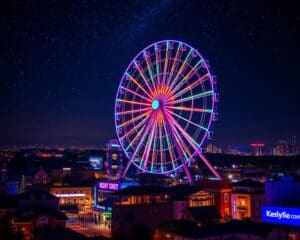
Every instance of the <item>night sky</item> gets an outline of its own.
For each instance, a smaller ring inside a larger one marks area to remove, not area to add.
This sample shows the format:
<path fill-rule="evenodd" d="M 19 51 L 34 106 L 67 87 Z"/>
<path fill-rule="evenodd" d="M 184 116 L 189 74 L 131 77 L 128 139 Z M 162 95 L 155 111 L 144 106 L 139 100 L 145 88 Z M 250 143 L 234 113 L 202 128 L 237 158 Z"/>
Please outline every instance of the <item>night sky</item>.
<path fill-rule="evenodd" d="M 139 51 L 152 42 L 165 39 L 177 39 L 188 43 L 199 50 L 208 60 L 217 78 L 220 95 L 219 118 L 214 130 L 214 143 L 223 146 L 230 144 L 248 144 L 254 141 L 272 143 L 279 139 L 291 140 L 293 135 L 300 137 L 299 91 L 300 87 L 299 71 L 300 61 L 300 12 L 295 1 L 163 1 L 102 1 L 28 1 L 9 0 L 0 2 L 0 71 L 0 147 L 16 145 L 25 146 L 34 144 L 57 145 L 103 146 L 106 141 L 115 136 L 114 121 L 114 102 L 117 89 L 123 73 L 129 63 Z"/>

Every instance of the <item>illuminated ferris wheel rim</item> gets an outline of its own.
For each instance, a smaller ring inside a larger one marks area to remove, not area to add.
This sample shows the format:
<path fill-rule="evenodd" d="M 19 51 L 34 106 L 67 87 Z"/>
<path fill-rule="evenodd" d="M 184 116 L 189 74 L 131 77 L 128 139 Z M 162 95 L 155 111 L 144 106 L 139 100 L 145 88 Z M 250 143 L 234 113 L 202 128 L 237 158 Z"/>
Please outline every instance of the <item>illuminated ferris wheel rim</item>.
<path fill-rule="evenodd" d="M 171 44 L 177 44 L 178 48 L 183 46 L 187 48 L 191 52 L 197 56 L 202 62 L 200 68 L 204 68 L 206 70 L 207 74 L 206 78 L 210 84 L 212 100 L 211 103 L 211 110 L 207 124 L 207 131 L 205 131 L 197 148 L 193 152 L 188 159 L 185 159 L 182 163 L 171 169 L 158 172 L 154 172 L 157 173 L 167 174 L 177 170 L 187 163 L 190 162 L 193 157 L 198 154 L 201 153 L 201 149 L 204 143 L 207 138 L 210 131 L 208 130 L 212 128 L 212 123 L 214 120 L 213 114 L 217 113 L 216 112 L 216 104 L 217 100 L 215 99 L 216 91 L 216 84 L 214 76 L 212 75 L 210 67 L 207 62 L 199 52 L 199 51 L 188 44 L 177 40 L 163 40 L 148 45 L 147 47 L 143 49 L 135 56 L 126 69 L 122 77 L 117 93 L 115 104 L 115 125 L 120 145 L 124 152 L 126 156 L 130 159 L 132 155 L 129 154 L 128 149 L 123 143 L 120 138 L 120 134 L 118 132 L 118 119 L 117 115 L 119 112 L 117 111 L 118 97 L 120 94 L 120 89 L 124 86 L 124 82 L 127 81 L 126 76 L 130 69 L 134 69 L 134 66 L 139 58 L 143 55 L 145 59 L 145 52 L 151 52 L 154 48 L 156 53 L 156 49 L 159 49 L 160 46 L 167 46 L 167 52 L 168 48 Z M 160 108 L 161 102 L 154 97 L 150 103 L 151 108 L 155 111 Z M 132 159 L 132 163 L 141 170 L 145 172 L 153 173 L 152 168 L 151 170 L 140 165 L 136 163 L 135 159 Z M 159 78 L 159 74 L 171 74 L 168 78 L 172 78 L 173 72 L 157 72 L 157 78 Z M 150 66 L 154 68 L 154 64 L 160 65 L 160 62 L 157 62 Z M 176 60 L 176 56 L 173 59 L 173 65 Z M 166 130 L 166 136 L 168 133 Z M 146 80 L 150 81 L 149 78 Z M 181 84 L 184 86 L 185 83 Z M 202 84 L 201 82 L 201 87 L 203 87 Z M 152 85 L 155 87 L 157 85 Z M 174 73 L 177 75 L 177 72 Z M 146 87 L 145 85 L 142 86 Z"/>

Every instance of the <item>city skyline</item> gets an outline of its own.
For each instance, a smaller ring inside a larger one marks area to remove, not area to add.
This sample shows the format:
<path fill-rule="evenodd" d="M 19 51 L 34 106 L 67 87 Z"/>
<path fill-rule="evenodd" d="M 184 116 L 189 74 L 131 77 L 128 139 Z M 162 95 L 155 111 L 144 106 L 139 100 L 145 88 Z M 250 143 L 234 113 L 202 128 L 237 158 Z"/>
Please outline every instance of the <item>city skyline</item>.
<path fill-rule="evenodd" d="M 220 96 L 219 111 L 219 119 L 215 127 L 212 143 L 224 147 L 231 144 L 249 144 L 253 142 L 275 143 L 279 139 L 291 141 L 294 136 L 299 136 L 300 129 L 298 124 L 300 117 L 297 106 L 299 84 L 297 72 L 299 47 L 299 10 L 293 6 L 297 2 L 290 1 L 288 5 L 278 1 L 271 6 L 263 1 L 255 4 L 235 2 L 217 4 L 213 1 L 204 1 L 200 4 L 195 1 L 161 1 L 140 3 L 136 0 L 125 3 L 111 2 L 98 3 L 93 1 L 84 3 L 79 1 L 75 3 L 40 3 L 32 4 L 8 2 L 2 4 L 5 10 L 1 23 L 2 73 L 0 93 L 2 116 L 0 120 L 0 146 L 56 145 L 103 146 L 107 140 L 115 136 L 114 121 L 114 102 L 118 86 L 125 69 L 136 53 L 152 42 L 164 39 L 177 39 L 189 42 L 202 53 L 209 62 L 217 79 Z M 222 10 L 227 13 L 222 15 Z"/>

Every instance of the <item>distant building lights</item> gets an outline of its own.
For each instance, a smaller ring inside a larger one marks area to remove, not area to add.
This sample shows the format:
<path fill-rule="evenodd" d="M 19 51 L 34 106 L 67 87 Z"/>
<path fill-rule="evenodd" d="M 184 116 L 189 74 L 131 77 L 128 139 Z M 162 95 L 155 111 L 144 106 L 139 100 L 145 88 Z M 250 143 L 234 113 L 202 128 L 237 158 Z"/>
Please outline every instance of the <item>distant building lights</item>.
<path fill-rule="evenodd" d="M 84 194 L 78 193 L 80 194 L 53 194 L 57 197 L 83 197 L 86 195 Z"/>

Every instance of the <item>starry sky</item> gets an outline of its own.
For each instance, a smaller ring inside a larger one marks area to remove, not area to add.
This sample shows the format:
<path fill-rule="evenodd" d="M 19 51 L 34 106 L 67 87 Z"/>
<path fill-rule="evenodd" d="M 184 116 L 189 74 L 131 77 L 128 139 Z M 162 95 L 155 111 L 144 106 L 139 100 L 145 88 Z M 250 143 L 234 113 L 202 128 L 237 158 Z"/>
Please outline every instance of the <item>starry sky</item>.
<path fill-rule="evenodd" d="M 214 73 L 217 77 L 220 95 L 219 110 L 219 119 L 215 126 L 213 143 L 222 146 L 233 144 L 248 144 L 254 141 L 272 143 L 279 139 L 291 139 L 295 135 L 300 137 L 299 80 L 300 28 L 300 12 L 296 1 L 229 1 L 203 0 L 188 1 L 180 0 L 124 1 L 106 0 L 56 1 L 10 0 L 0 2 L 0 113 L 0 146 L 26 146 L 34 144 L 53 145 L 72 145 L 101 147 L 108 139 L 115 137 L 114 120 L 114 101 L 119 82 L 128 64 L 141 49 L 153 42 L 164 39 L 177 39 L 188 43 L 199 50 L 208 59 Z"/>

